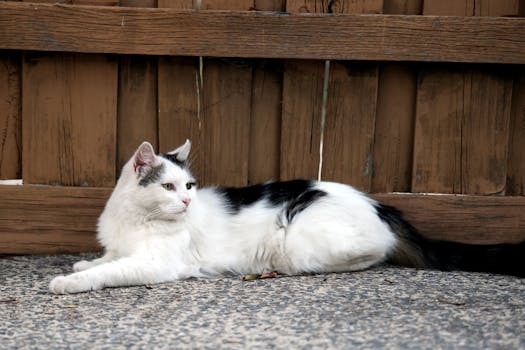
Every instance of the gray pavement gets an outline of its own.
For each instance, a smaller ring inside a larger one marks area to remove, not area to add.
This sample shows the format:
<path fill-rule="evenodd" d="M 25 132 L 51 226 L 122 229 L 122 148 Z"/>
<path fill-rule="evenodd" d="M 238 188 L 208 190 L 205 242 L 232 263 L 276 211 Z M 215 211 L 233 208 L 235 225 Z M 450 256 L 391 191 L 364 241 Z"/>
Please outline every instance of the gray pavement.
<path fill-rule="evenodd" d="M 48 294 L 47 286 L 52 276 L 69 272 L 73 262 L 96 256 L 92 254 L 74 255 L 0 257 L 0 349 L 26 348 L 43 349 L 71 348 L 76 349 L 170 348 L 295 349 L 382 349 L 525 349 L 525 280 L 514 277 L 475 273 L 427 271 L 385 266 L 355 273 L 286 277 L 242 282 L 238 276 L 204 280 L 193 279 L 159 285 L 109 289 L 81 294 L 60 296 Z"/>

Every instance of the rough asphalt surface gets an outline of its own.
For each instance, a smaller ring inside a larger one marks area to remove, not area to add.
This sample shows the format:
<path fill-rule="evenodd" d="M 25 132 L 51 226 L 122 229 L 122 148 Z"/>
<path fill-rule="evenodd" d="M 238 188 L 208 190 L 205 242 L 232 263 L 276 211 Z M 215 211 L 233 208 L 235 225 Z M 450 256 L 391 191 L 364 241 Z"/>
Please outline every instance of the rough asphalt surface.
<path fill-rule="evenodd" d="M 26 348 L 45 349 L 72 348 L 76 349 L 169 348 L 295 349 L 300 348 L 329 349 L 525 349 L 525 280 L 513 277 L 476 273 L 427 271 L 385 266 L 355 273 L 286 277 L 242 282 L 238 276 L 204 280 L 195 279 L 158 285 L 107 289 L 100 291 L 73 295 L 57 296 L 48 293 L 47 286 L 52 276 L 68 273 L 76 260 L 96 257 L 92 254 L 74 255 L 0 257 L 0 349 Z"/>

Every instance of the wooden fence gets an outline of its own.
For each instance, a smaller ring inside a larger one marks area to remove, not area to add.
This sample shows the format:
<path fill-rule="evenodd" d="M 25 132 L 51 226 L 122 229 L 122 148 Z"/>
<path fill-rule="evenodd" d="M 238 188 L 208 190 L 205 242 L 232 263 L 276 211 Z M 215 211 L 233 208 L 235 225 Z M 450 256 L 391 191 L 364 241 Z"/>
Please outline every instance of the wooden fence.
<path fill-rule="evenodd" d="M 326 1 L 304 0 L 201 1 L 179 0 L 95 0 L 0 2 L 0 105 L 0 179 L 23 179 L 25 186 L 0 186 L 0 253 L 47 253 L 98 250 L 94 233 L 96 221 L 124 163 L 143 140 L 149 140 L 159 151 L 169 151 L 189 138 L 193 141 L 192 169 L 201 183 L 240 186 L 273 179 L 318 178 L 348 183 L 404 210 L 408 217 L 425 236 L 476 243 L 517 242 L 525 239 L 525 19 L 525 0 L 352 0 Z"/>

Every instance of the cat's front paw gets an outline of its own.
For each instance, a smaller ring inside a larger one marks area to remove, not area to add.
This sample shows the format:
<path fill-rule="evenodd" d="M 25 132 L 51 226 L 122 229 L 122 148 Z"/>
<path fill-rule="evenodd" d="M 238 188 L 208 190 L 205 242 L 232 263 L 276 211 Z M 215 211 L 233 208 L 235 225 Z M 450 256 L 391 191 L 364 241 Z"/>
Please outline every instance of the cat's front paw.
<path fill-rule="evenodd" d="M 73 275 L 55 277 L 49 284 L 49 291 L 55 294 L 63 294 L 84 292 L 97 289 L 86 276 L 78 275 L 73 274 Z"/>
<path fill-rule="evenodd" d="M 95 265 L 91 262 L 86 260 L 82 260 L 77 262 L 73 265 L 73 271 L 78 272 L 86 270 L 90 268 Z"/>

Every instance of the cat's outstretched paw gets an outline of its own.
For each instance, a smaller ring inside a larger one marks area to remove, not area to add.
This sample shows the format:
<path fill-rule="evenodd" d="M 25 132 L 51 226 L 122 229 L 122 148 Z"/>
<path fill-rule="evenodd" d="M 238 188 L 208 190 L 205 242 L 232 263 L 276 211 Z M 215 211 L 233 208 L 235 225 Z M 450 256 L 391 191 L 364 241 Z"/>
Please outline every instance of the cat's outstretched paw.
<path fill-rule="evenodd" d="M 73 271 L 78 272 L 86 270 L 94 266 L 93 262 L 85 260 L 83 260 L 76 262 L 73 266 Z"/>
<path fill-rule="evenodd" d="M 55 294 L 64 294 L 84 292 L 96 289 L 92 284 L 90 280 L 84 276 L 78 275 L 73 274 L 73 275 L 55 277 L 49 284 L 49 291 Z"/>

